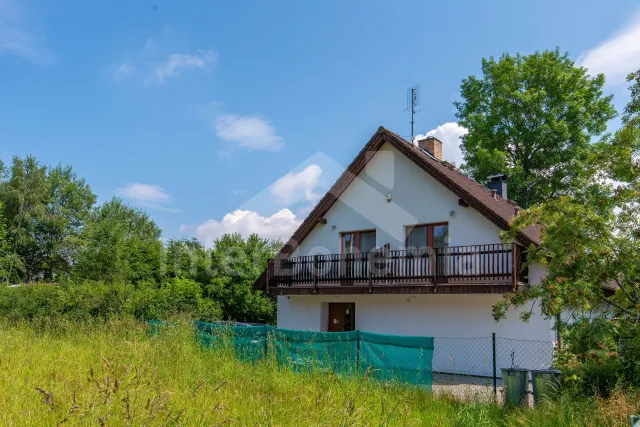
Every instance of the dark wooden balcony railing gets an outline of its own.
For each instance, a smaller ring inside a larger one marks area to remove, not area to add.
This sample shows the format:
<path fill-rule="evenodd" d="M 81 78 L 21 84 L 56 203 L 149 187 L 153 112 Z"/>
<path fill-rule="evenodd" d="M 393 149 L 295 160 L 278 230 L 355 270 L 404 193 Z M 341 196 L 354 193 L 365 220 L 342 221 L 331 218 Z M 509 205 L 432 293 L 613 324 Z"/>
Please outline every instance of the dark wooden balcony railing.
<path fill-rule="evenodd" d="M 402 285 L 475 284 L 517 284 L 521 263 L 518 246 L 514 244 L 488 244 L 482 245 L 396 250 L 383 250 L 343 255 L 338 254 L 277 258 L 269 261 L 267 276 L 267 288 L 278 287 L 314 286 L 313 287 L 352 285 Z"/>

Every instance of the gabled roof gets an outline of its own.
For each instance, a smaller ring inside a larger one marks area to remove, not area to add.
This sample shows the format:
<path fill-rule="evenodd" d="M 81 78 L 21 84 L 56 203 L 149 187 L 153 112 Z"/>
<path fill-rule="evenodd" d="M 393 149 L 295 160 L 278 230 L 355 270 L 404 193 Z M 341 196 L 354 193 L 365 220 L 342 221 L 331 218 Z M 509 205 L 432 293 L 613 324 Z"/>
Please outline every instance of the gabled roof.
<path fill-rule="evenodd" d="M 513 201 L 507 200 L 498 195 L 493 196 L 491 191 L 483 185 L 463 174 L 451 164 L 445 161 L 440 161 L 422 151 L 412 143 L 381 126 L 336 182 L 315 207 L 283 247 L 278 256 L 288 256 L 303 241 L 353 181 L 384 143 L 388 142 L 426 172 L 464 201 L 468 205 L 475 209 L 501 229 L 505 230 L 509 228 L 509 222 L 516 214 L 518 207 Z M 540 228 L 535 225 L 522 231 L 518 237 L 519 242 L 527 246 L 540 243 Z M 260 277 L 256 283 L 262 281 Z"/>

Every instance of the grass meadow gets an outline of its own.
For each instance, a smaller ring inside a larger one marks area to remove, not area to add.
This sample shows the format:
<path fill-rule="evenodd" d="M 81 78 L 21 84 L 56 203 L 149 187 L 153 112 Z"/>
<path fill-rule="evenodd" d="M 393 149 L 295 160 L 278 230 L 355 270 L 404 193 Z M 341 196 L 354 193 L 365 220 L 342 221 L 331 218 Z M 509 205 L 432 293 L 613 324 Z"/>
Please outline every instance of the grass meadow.
<path fill-rule="evenodd" d="M 126 319 L 100 324 L 89 324 L 37 322 L 11 323 L 0 320 L 0 426 L 342 426 L 586 426 L 609 425 L 628 426 L 628 415 L 638 408 L 639 401 L 620 394 L 608 401 L 589 399 L 577 401 L 564 397 L 532 409 L 504 409 L 489 403 L 462 402 L 451 396 L 434 396 L 424 391 L 357 378 L 351 378 L 322 373 L 295 373 L 279 368 L 272 359 L 253 365 L 237 361 L 231 352 L 203 350 L 196 344 L 193 332 L 187 325 L 171 328 L 156 336 L 147 336 L 145 324 Z"/>

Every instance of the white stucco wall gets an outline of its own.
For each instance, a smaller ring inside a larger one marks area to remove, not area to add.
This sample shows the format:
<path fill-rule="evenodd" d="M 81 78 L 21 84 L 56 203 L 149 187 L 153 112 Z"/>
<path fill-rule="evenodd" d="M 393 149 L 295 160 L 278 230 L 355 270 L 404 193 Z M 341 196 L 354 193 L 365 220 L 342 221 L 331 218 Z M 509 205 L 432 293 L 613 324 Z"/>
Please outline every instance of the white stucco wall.
<path fill-rule="evenodd" d="M 458 205 L 458 197 L 400 153 L 391 144 L 385 144 L 367 165 L 365 169 L 347 189 L 325 216 L 327 224 L 319 224 L 300 245 L 294 255 L 309 255 L 327 253 L 340 253 L 340 232 L 370 229 L 376 229 L 376 238 L 378 247 L 390 242 L 392 249 L 404 248 L 405 226 L 426 223 L 449 222 L 449 246 L 500 243 L 499 228 L 472 208 L 464 208 Z M 392 202 L 388 203 L 386 199 L 387 194 L 391 194 Z"/>
<path fill-rule="evenodd" d="M 327 316 L 321 312 L 326 309 L 326 303 L 337 302 L 354 302 L 356 307 L 356 328 L 372 332 L 398 335 L 450 337 L 486 337 L 495 332 L 499 337 L 540 341 L 553 341 L 552 321 L 536 314 L 528 323 L 523 323 L 518 317 L 518 312 L 510 312 L 507 319 L 496 323 L 493 318 L 491 309 L 492 305 L 501 299 L 501 295 L 489 294 L 457 295 L 380 295 L 300 296 L 278 296 L 278 327 L 290 329 L 303 329 L 317 331 L 327 331 Z"/>
<path fill-rule="evenodd" d="M 492 333 L 496 333 L 497 361 L 498 369 L 511 366 L 511 353 L 514 352 L 516 365 L 532 369 L 548 368 L 551 364 L 554 336 L 552 321 L 543 317 L 535 310 L 529 323 L 523 323 L 518 317 L 519 311 L 510 312 L 507 319 L 496 323 L 492 316 L 491 306 L 500 299 L 500 295 L 483 294 L 469 295 L 380 295 L 302 296 L 278 297 L 278 327 L 290 329 L 303 329 L 326 332 L 328 323 L 328 304 L 332 302 L 355 302 L 355 325 L 357 329 L 385 334 L 435 337 L 433 367 L 434 371 L 487 376 L 492 375 Z"/>

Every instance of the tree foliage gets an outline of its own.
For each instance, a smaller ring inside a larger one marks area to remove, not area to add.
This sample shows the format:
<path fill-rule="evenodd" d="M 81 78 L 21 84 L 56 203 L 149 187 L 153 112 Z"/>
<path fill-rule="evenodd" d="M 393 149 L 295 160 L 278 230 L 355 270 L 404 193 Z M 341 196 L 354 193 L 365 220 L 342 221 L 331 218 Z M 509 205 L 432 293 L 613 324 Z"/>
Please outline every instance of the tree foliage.
<path fill-rule="evenodd" d="M 21 260 L 20 270 L 14 269 L 12 275 L 19 273 L 20 279 L 25 281 L 44 280 L 54 280 L 69 273 L 75 253 L 81 244 L 79 237 L 83 223 L 95 201 L 95 196 L 84 180 L 77 177 L 70 167 L 59 166 L 52 168 L 42 165 L 31 155 L 23 159 L 14 157 L 10 168 L 2 173 L 0 184 L 0 201 L 3 205 L 1 214 L 5 218 L 8 238 L 11 242 L 11 252 Z"/>
<path fill-rule="evenodd" d="M 11 299 L 13 294 L 0 295 L 6 305 L 17 304 L 24 308 L 12 313 L 40 313 L 47 310 L 59 310 L 50 304 L 39 307 L 52 291 L 63 310 L 80 310 L 83 317 L 88 313 L 103 313 L 113 308 L 137 316 L 165 315 L 174 311 L 194 313 L 201 319 L 225 318 L 239 321 L 270 322 L 275 321 L 275 303 L 273 299 L 253 289 L 253 284 L 266 267 L 267 259 L 274 256 L 281 246 L 281 242 L 271 242 L 254 235 L 244 240 L 240 235 L 222 236 L 210 250 L 194 239 L 172 239 L 165 244 L 161 239 L 161 230 L 145 211 L 128 206 L 116 197 L 94 208 L 96 197 L 83 179 L 77 177 L 70 166 L 46 167 L 31 156 L 23 158 L 15 157 L 8 169 L 0 161 L 0 283 L 52 282 L 65 284 L 61 292 L 44 288 L 23 294 L 33 296 L 33 301 Z M 77 297 L 85 299 L 77 304 L 65 300 Z"/>
<path fill-rule="evenodd" d="M 204 285 L 208 284 L 212 274 L 210 254 L 202 244 L 196 238 L 188 239 L 185 238 L 181 239 L 171 239 L 167 242 L 166 249 L 166 275 L 169 277 L 186 277 Z"/>
<path fill-rule="evenodd" d="M 145 212 L 128 206 L 119 199 L 114 198 L 91 212 L 83 232 L 84 245 L 78 254 L 74 271 L 76 276 L 85 279 L 109 281 L 121 281 L 134 283 L 143 282 L 159 282 L 162 275 L 163 246 L 160 240 L 161 232 L 155 223 Z"/>
<path fill-rule="evenodd" d="M 231 235 L 225 235 L 215 242 L 211 255 L 213 276 L 207 288 L 207 294 L 215 300 L 220 302 L 224 318 L 235 320 L 245 320 L 255 322 L 269 323 L 275 321 L 275 305 L 273 299 L 265 295 L 260 291 L 253 290 L 253 284 L 265 268 L 268 259 L 274 257 L 283 244 L 279 241 L 271 241 L 259 238 L 255 233 L 245 240 L 238 233 Z"/>
<path fill-rule="evenodd" d="M 516 217 L 506 237 L 512 238 L 525 227 L 537 223 L 542 227 L 542 242 L 538 247 L 533 246 L 528 249 L 528 261 L 540 263 L 548 268 L 548 275 L 540 287 L 532 287 L 526 295 L 519 295 L 515 303 L 524 301 L 523 297 L 541 299 L 544 314 L 557 315 L 568 307 L 590 308 L 594 302 L 605 302 L 615 310 L 617 316 L 628 318 L 637 324 L 640 319 L 640 265 L 637 258 L 640 253 L 640 121 L 632 115 L 626 114 L 623 119 L 622 126 L 614 135 L 611 141 L 602 141 L 595 146 L 588 162 L 598 174 L 593 182 L 572 196 L 563 196 L 535 206 Z M 632 97 L 626 111 L 631 110 L 639 102 L 640 88 L 639 72 L 630 75 Z M 610 296 L 608 289 L 618 289 Z M 498 310 L 498 317 L 502 317 L 504 311 Z"/>
<path fill-rule="evenodd" d="M 494 306 L 494 315 L 497 319 L 504 318 L 509 307 L 528 304 L 539 300 L 544 315 L 551 316 L 566 314 L 561 324 L 573 341 L 572 356 L 593 361 L 593 353 L 584 352 L 579 337 L 587 336 L 594 337 L 592 324 L 581 322 L 568 326 L 567 311 L 588 311 L 593 309 L 604 318 L 604 327 L 599 328 L 615 334 L 615 342 L 629 342 L 622 349 L 640 348 L 640 265 L 638 258 L 640 251 L 640 121 L 638 115 L 638 107 L 640 100 L 640 71 L 629 75 L 631 98 L 622 120 L 622 127 L 609 139 L 595 144 L 587 162 L 596 175 L 593 181 L 572 196 L 563 196 L 535 206 L 519 215 L 512 223 L 512 228 L 505 237 L 512 240 L 521 229 L 533 224 L 540 224 L 542 231 L 542 244 L 528 249 L 528 263 L 540 263 L 549 270 L 541 285 L 508 294 L 504 300 Z M 629 354 L 625 361 L 628 372 L 640 373 L 640 357 Z M 611 357 L 617 357 L 618 353 L 599 340 L 599 345 Z M 583 333 L 575 328 L 592 329 L 591 333 Z"/>
<path fill-rule="evenodd" d="M 507 173 L 509 181 L 509 198 L 526 208 L 556 196 L 570 194 L 590 178 L 582 166 L 589 157 L 592 137 L 606 131 L 606 122 L 616 115 L 609 96 L 603 96 L 604 75 L 590 77 L 584 68 L 576 67 L 567 55 L 555 50 L 515 56 L 505 54 L 498 60 L 492 58 L 482 60 L 482 78 L 471 76 L 464 80 L 461 87 L 462 102 L 455 102 L 459 123 L 469 131 L 461 140 L 465 163 L 463 168 L 481 183 L 491 174 Z"/>
<path fill-rule="evenodd" d="M 494 306 L 494 316 L 497 320 L 504 318 L 509 307 L 540 303 L 543 314 L 557 319 L 556 325 L 564 340 L 564 348 L 557 353 L 556 364 L 565 370 L 565 377 L 579 394 L 608 396 L 618 384 L 640 386 L 640 266 L 640 157 L 640 71 L 628 75 L 631 99 L 624 111 L 621 128 L 610 138 L 606 138 L 594 145 L 584 165 L 594 177 L 590 183 L 568 195 L 556 198 L 534 206 L 514 219 L 511 230 L 504 235 L 505 239 L 513 239 L 519 231 L 533 224 L 540 224 L 542 231 L 542 244 L 528 248 L 527 262 L 540 264 L 547 268 L 548 273 L 539 286 L 532 286 L 506 295 L 504 299 Z M 522 317 L 526 320 L 529 312 L 525 311 Z"/>
<path fill-rule="evenodd" d="M 19 276 L 22 271 L 22 264 L 20 259 L 12 250 L 10 242 L 7 234 L 5 220 L 1 215 L 0 218 L 0 283 L 9 283 L 15 280 Z M 2 204 L 0 201 L 0 212 L 2 212 Z"/>

